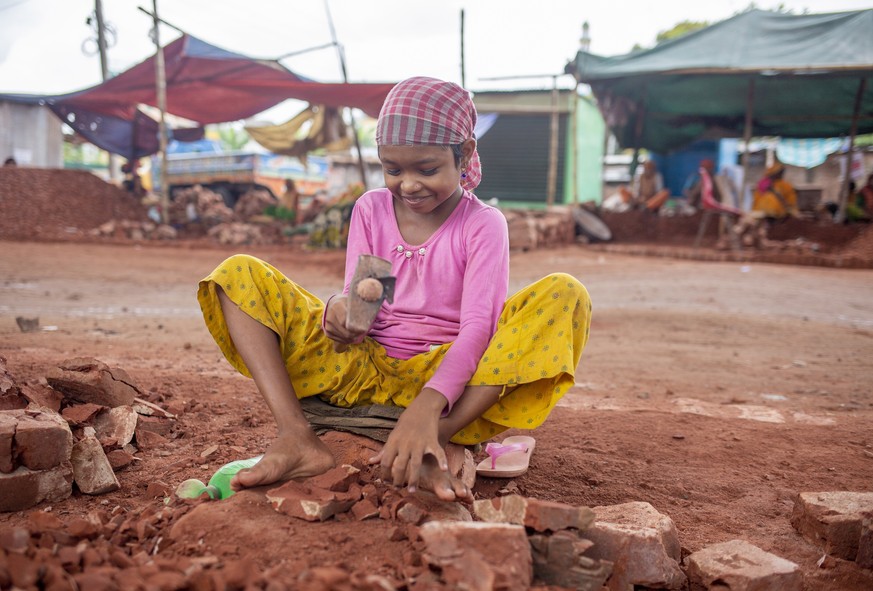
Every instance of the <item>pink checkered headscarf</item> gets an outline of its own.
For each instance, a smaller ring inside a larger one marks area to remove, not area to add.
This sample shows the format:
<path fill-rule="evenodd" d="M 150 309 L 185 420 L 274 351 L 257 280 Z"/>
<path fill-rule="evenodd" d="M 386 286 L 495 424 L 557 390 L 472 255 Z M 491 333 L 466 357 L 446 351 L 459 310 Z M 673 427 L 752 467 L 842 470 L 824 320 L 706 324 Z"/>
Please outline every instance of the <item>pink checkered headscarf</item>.
<path fill-rule="evenodd" d="M 376 145 L 446 145 L 459 144 L 473 137 L 477 116 L 476 110 L 469 93 L 457 84 L 427 77 L 413 77 L 399 83 L 388 93 L 379 115 L 376 132 Z M 481 180 L 481 167 L 478 154 L 475 150 L 461 178 L 461 185 L 468 190 L 474 189 Z"/>

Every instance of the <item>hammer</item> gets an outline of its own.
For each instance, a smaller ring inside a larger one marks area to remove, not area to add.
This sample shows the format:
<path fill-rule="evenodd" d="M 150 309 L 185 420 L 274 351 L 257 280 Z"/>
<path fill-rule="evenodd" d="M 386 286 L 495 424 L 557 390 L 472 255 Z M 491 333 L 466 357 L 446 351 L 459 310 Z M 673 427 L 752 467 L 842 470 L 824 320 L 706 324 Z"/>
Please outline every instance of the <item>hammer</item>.
<path fill-rule="evenodd" d="M 347 303 L 346 327 L 351 330 L 365 333 L 371 326 L 384 300 L 392 304 L 396 279 L 391 273 L 391 262 L 378 256 L 363 254 L 358 257 L 355 272 L 351 280 Z M 335 352 L 345 352 L 348 348 L 348 344 L 334 343 Z"/>

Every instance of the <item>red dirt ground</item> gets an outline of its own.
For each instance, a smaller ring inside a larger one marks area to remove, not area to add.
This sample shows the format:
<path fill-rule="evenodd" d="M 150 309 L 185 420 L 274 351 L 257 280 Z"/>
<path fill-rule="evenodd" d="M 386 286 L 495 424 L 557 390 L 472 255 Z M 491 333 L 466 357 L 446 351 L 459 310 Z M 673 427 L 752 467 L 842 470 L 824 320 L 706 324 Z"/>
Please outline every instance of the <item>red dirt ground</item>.
<path fill-rule="evenodd" d="M 511 484 L 523 495 L 587 506 L 646 500 L 675 521 L 686 553 L 738 537 L 801 565 L 807 590 L 859 590 L 873 588 L 873 574 L 840 559 L 816 566 L 823 553 L 802 539 L 788 523 L 795 493 L 806 491 L 869 491 L 873 477 L 873 450 L 870 354 L 873 350 L 873 272 L 800 266 L 699 262 L 603 253 L 581 245 L 562 249 L 513 254 L 511 286 L 517 288 L 544 273 L 561 269 L 578 277 L 590 288 L 595 308 L 590 342 L 577 373 L 577 384 L 545 424 L 534 432 L 538 442 L 531 469 Z M 164 502 L 147 494 L 148 485 L 157 480 L 172 487 L 188 477 L 206 478 L 223 462 L 260 453 L 275 432 L 271 417 L 250 381 L 234 374 L 213 344 L 198 314 L 194 285 L 232 250 L 143 245 L 1 242 L 0 247 L 0 354 L 7 358 L 9 371 L 20 381 L 36 381 L 62 359 L 88 355 L 126 370 L 153 401 L 163 404 L 183 402 L 186 410 L 178 420 L 177 438 L 159 449 L 139 452 L 140 460 L 118 473 L 122 490 L 93 498 L 77 493 L 50 509 L 66 524 L 97 510 L 130 517 L 153 515 Z M 181 556 L 239 570 L 238 558 L 250 557 L 261 571 L 299 572 L 308 567 L 336 565 L 349 572 L 374 571 L 398 576 L 406 542 L 389 540 L 395 525 L 387 521 L 304 523 L 274 513 L 256 492 L 238 496 L 169 542 L 169 525 L 189 508 L 173 502 L 173 516 L 154 523 L 153 536 L 122 538 L 125 553 L 153 552 L 156 538 L 163 537 L 156 556 L 172 561 Z M 342 285 L 342 252 L 263 247 L 245 249 L 269 261 L 323 297 Z M 0 515 L 0 527 L 33 526 L 33 514 L 49 510 L 43 506 L 34 511 Z M 54 332 L 19 333 L 13 318 L 39 316 L 41 326 L 58 326 Z M 506 482 L 480 478 L 475 490 L 478 497 L 492 497 Z M 219 451 L 205 459 L 199 453 L 216 443 Z"/>

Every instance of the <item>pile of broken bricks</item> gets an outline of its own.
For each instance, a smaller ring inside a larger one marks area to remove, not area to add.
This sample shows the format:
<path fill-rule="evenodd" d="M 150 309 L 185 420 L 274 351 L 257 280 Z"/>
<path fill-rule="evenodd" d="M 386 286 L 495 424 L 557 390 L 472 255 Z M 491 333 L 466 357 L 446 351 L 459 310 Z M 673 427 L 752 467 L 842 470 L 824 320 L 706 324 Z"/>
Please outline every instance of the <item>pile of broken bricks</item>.
<path fill-rule="evenodd" d="M 626 591 L 635 587 L 664 589 L 799 590 L 804 586 L 799 566 L 741 540 L 724 541 L 683 557 L 674 522 L 644 501 L 589 508 L 512 495 L 474 501 L 473 506 L 444 502 L 425 492 L 411 494 L 380 481 L 373 467 L 354 460 L 307 481 L 285 483 L 266 492 L 266 499 L 277 512 L 306 521 L 383 519 L 395 524 L 390 538 L 410 542 L 395 580 L 317 569 L 285 576 L 340 578 L 347 589 L 527 589 L 536 584 L 595 591 Z M 0 443 L 0 507 L 6 511 L 26 509 L 44 501 L 56 503 L 71 495 L 73 481 L 82 493 L 98 494 L 119 488 L 113 470 L 133 461 L 132 441 L 145 450 L 169 433 L 168 421 L 148 415 L 156 413 L 170 419 L 173 415 L 138 397 L 141 393 L 125 372 L 89 358 L 68 360 L 47 372 L 45 385 L 17 385 L 0 356 L 0 409 Z M 267 584 L 266 575 L 213 556 L 188 557 L 159 552 L 172 544 L 172 530 L 193 511 L 208 510 L 228 501 L 187 501 L 169 498 L 159 507 L 103 510 L 63 523 L 57 516 L 37 510 L 29 514 L 32 528 L 0 528 L 0 587 L 50 587 L 47 577 L 88 588 L 90 583 L 126 588 L 123 581 L 167 579 L 167 588 L 220 589 L 241 577 Z M 820 568 L 832 568 L 836 560 L 855 561 L 861 568 L 873 568 L 873 492 L 798 493 L 790 521 L 797 531 L 824 553 Z M 364 437 L 342 434 L 357 451 L 378 444 Z M 471 453 L 465 450 L 465 462 L 454 474 L 469 479 Z"/>
<path fill-rule="evenodd" d="M 706 547 L 683 558 L 678 533 L 672 520 L 644 501 L 609 506 L 579 507 L 512 494 L 474 501 L 471 512 L 465 504 L 445 502 L 426 492 L 411 493 L 382 483 L 372 466 L 355 461 L 301 482 L 289 482 L 267 491 L 265 496 L 277 512 L 307 521 L 384 519 L 396 524 L 390 539 L 409 541 L 413 550 L 404 557 L 403 581 L 387 588 L 503 589 L 520 590 L 539 585 L 595 591 L 626 591 L 633 588 L 712 590 L 803 589 L 800 566 L 742 540 L 732 540 Z M 873 493 L 801 493 L 796 499 L 792 523 L 804 537 L 839 559 L 855 560 L 866 569 L 873 558 L 873 531 L 869 514 L 873 507 Z M 369 440 L 356 435 L 342 434 L 347 447 L 366 447 Z M 463 469 L 454 468 L 455 475 L 462 476 Z"/>
<path fill-rule="evenodd" d="M 174 415 L 140 397 L 142 393 L 124 370 L 110 367 L 94 358 L 80 358 L 67 360 L 48 370 L 43 384 L 18 385 L 8 372 L 5 359 L 0 357 L 0 416 L 0 511 L 19 511 L 44 502 L 57 502 L 71 496 L 73 484 L 83 493 L 91 495 L 103 494 L 120 488 L 115 472 L 136 461 L 134 440 L 141 449 L 163 441 Z"/>

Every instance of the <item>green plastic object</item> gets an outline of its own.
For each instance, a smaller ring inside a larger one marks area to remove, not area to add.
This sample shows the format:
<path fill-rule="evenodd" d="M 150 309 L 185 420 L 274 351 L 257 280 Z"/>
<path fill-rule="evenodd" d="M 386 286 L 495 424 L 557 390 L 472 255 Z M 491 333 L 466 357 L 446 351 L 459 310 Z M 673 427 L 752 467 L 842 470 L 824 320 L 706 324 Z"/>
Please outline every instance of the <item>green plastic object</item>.
<path fill-rule="evenodd" d="M 236 493 L 230 488 L 230 482 L 235 474 L 241 470 L 254 466 L 263 456 L 252 457 L 254 458 L 238 460 L 226 464 L 219 468 L 206 484 L 196 479 L 189 479 L 182 482 L 176 489 L 176 495 L 181 498 L 198 498 L 205 493 L 211 499 L 218 500 L 225 499 Z"/>

